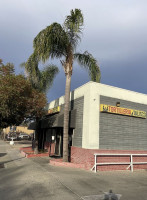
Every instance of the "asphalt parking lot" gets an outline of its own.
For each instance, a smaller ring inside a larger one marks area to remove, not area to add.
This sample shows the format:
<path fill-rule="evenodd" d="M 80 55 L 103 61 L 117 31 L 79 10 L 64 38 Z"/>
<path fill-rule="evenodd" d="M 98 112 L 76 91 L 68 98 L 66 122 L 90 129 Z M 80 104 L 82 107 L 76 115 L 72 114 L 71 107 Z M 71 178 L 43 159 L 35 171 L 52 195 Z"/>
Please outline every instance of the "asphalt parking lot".
<path fill-rule="evenodd" d="M 62 167 L 57 167 L 49 165 L 49 157 L 31 158 L 23 158 L 20 154 L 18 150 L 21 145 L 26 145 L 19 142 L 14 145 L 15 146 L 10 146 L 9 143 L 0 140 L 0 165 L 4 164 L 4 167 L 0 168 L 0 199 L 5 200 L 13 199 L 20 200 L 62 200 L 76 200 L 80 199 L 87 200 L 93 200 L 104 199 L 104 195 L 111 190 L 116 194 L 121 194 L 121 200 L 147 200 L 147 171 L 145 170 L 134 171 L 133 173 L 129 171 L 101 172 L 94 173 L 90 171 L 85 171 L 85 170 Z"/>

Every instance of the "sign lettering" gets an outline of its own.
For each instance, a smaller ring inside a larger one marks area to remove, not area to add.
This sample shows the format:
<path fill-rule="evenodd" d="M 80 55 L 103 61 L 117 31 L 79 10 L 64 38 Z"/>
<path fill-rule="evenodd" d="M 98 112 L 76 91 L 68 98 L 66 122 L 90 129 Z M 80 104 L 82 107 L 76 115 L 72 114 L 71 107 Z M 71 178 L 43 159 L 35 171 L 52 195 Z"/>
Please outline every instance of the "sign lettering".
<path fill-rule="evenodd" d="M 104 104 L 100 104 L 100 112 L 103 112 L 117 114 L 131 116 L 141 118 L 146 118 L 146 112 L 144 111 L 137 110 L 125 108 L 113 106 Z"/>
<path fill-rule="evenodd" d="M 60 112 L 60 106 L 53 108 L 48 110 L 48 114 L 52 114 L 55 113 Z"/>

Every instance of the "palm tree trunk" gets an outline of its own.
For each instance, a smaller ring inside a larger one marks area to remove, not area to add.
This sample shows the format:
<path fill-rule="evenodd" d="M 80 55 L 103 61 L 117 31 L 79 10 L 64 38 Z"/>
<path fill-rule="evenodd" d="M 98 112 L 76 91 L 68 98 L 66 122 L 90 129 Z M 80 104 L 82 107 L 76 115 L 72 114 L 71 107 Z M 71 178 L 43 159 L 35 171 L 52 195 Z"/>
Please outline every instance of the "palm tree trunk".
<path fill-rule="evenodd" d="M 65 94 L 64 112 L 64 127 L 63 142 L 63 160 L 64 162 L 68 162 L 68 138 L 69 122 L 69 109 L 70 97 L 70 93 L 71 77 L 71 73 L 67 73 L 66 75 L 66 79 Z"/>

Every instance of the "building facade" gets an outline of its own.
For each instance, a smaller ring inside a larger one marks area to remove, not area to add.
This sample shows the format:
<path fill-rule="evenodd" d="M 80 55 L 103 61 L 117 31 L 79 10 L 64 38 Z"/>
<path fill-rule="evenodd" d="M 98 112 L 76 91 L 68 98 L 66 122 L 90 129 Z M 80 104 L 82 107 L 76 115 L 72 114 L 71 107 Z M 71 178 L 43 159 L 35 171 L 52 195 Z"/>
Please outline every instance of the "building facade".
<path fill-rule="evenodd" d="M 80 163 L 86 163 L 88 169 L 92 166 L 94 157 L 93 154 L 97 152 L 111 152 L 115 153 L 126 152 L 133 152 L 138 153 L 147 152 L 147 120 L 146 116 L 147 110 L 147 95 L 123 89 L 102 84 L 93 82 L 88 82 L 88 83 L 78 88 L 71 92 L 70 101 L 69 135 L 69 145 L 71 148 L 71 162 Z M 47 107 L 48 113 L 41 122 L 41 142 L 44 148 L 48 148 L 51 154 L 62 156 L 63 139 L 64 95 L 58 99 L 49 103 Z"/>

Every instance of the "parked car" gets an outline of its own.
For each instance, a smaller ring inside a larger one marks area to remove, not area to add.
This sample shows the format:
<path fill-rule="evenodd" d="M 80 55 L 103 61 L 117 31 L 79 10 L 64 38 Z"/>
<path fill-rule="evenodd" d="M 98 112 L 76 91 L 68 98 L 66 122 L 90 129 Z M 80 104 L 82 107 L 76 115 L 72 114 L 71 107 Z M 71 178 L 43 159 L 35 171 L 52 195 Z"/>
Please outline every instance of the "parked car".
<path fill-rule="evenodd" d="M 19 140 L 29 140 L 30 138 L 30 136 L 24 133 L 20 133 L 18 137 Z"/>
<path fill-rule="evenodd" d="M 16 141 L 17 140 L 17 136 L 15 135 L 10 135 L 8 134 L 6 138 L 7 138 L 8 141 L 13 141 L 11 140 Z"/>

